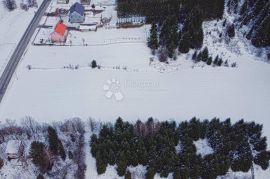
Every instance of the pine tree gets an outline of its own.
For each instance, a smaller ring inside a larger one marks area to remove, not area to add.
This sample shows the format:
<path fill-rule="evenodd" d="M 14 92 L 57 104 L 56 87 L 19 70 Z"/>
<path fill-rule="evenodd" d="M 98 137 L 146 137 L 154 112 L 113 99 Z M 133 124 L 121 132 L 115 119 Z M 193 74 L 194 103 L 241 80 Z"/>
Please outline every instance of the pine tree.
<path fill-rule="evenodd" d="M 192 56 L 192 60 L 195 61 L 197 60 L 197 51 L 195 51 Z"/>
<path fill-rule="evenodd" d="M 148 47 L 152 49 L 152 50 L 156 50 L 158 47 L 158 42 L 157 31 L 157 27 L 156 23 L 152 23 L 152 25 L 150 31 L 150 37 L 148 39 Z"/>
<path fill-rule="evenodd" d="M 215 60 L 213 62 L 214 65 L 217 65 L 219 60 L 218 54 L 215 58 Z"/>
<path fill-rule="evenodd" d="M 147 179 L 154 179 L 155 174 L 156 172 L 154 168 L 149 166 L 147 169 L 146 178 Z"/>
<path fill-rule="evenodd" d="M 44 179 L 44 176 L 41 174 L 40 173 L 37 177 L 37 179 Z"/>
<path fill-rule="evenodd" d="M 139 158 L 138 160 L 140 164 L 145 165 L 147 164 L 147 151 L 145 147 L 144 142 L 141 137 L 138 141 L 137 148 L 137 153 Z"/>
<path fill-rule="evenodd" d="M 189 52 L 190 42 L 190 35 L 187 31 L 186 34 L 185 32 L 180 40 L 179 45 L 179 52 L 182 53 L 187 53 Z"/>
<path fill-rule="evenodd" d="M 117 173 L 120 177 L 125 175 L 127 166 L 127 160 L 125 154 L 122 152 L 121 152 L 118 163 L 117 164 Z"/>
<path fill-rule="evenodd" d="M 265 150 L 259 153 L 255 156 L 254 163 L 260 166 L 261 166 L 262 169 L 265 170 L 269 167 L 270 153 L 270 151 L 265 151 Z"/>
<path fill-rule="evenodd" d="M 212 57 L 209 57 L 207 61 L 207 65 L 211 65 L 212 63 Z"/>
<path fill-rule="evenodd" d="M 208 48 L 206 46 L 202 52 L 202 61 L 205 62 L 208 60 L 209 56 Z"/>
<path fill-rule="evenodd" d="M 228 25 L 227 28 L 227 33 L 230 38 L 233 38 L 235 35 L 235 29 L 234 24 L 230 24 L 232 25 Z"/>
<path fill-rule="evenodd" d="M 108 155 L 108 162 L 110 165 L 114 165 L 115 163 L 115 155 L 112 149 L 110 147 Z"/>
<path fill-rule="evenodd" d="M 221 66 L 223 63 L 223 61 L 220 57 L 217 64 L 217 66 Z"/>
<path fill-rule="evenodd" d="M 96 68 L 97 66 L 97 64 L 95 60 L 94 59 L 91 63 L 91 68 Z"/>
<path fill-rule="evenodd" d="M 59 146 L 59 150 L 58 148 L 59 152 L 59 154 L 63 161 L 64 160 L 66 159 L 66 155 L 65 150 L 61 141 L 60 139 L 58 142 Z"/>
<path fill-rule="evenodd" d="M 131 176 L 131 174 L 128 170 L 125 175 L 125 179 L 132 179 Z"/>
<path fill-rule="evenodd" d="M 100 175 L 104 173 L 105 173 L 107 165 L 108 164 L 104 162 L 102 156 L 101 152 L 99 150 L 96 155 L 96 163 L 97 171 L 98 175 Z"/>
<path fill-rule="evenodd" d="M 58 144 L 59 140 L 57 134 L 55 130 L 55 129 L 50 126 L 48 128 L 48 133 L 49 147 L 51 151 L 54 155 L 58 155 L 59 143 Z"/>
<path fill-rule="evenodd" d="M 30 157 L 32 158 L 33 165 L 34 164 L 39 167 L 42 172 L 45 172 L 47 169 L 49 165 L 49 160 L 50 159 L 46 158 L 45 151 L 45 145 L 41 142 L 39 142 L 35 141 L 31 143 L 30 153 Z"/>

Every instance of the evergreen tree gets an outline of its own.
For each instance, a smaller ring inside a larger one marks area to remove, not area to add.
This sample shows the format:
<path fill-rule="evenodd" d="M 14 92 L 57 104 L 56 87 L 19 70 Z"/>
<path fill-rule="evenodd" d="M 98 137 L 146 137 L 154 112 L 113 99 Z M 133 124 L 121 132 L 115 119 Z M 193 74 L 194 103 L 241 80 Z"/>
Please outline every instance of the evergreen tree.
<path fill-rule="evenodd" d="M 254 163 L 260 166 L 261 166 L 262 169 L 265 170 L 269 167 L 270 153 L 270 151 L 265 151 L 265 150 L 259 153 L 255 156 Z"/>
<path fill-rule="evenodd" d="M 156 173 L 154 168 L 153 167 L 149 167 L 147 168 L 146 179 L 154 179 L 155 173 Z"/>
<path fill-rule="evenodd" d="M 190 41 L 190 35 L 187 31 L 186 34 L 185 32 L 180 40 L 179 45 L 179 52 L 182 53 L 188 53 L 189 51 L 190 43 L 189 45 Z"/>
<path fill-rule="evenodd" d="M 91 64 L 91 68 L 96 68 L 97 66 L 97 64 L 95 60 L 92 60 Z"/>
<path fill-rule="evenodd" d="M 209 58 L 209 54 L 208 49 L 206 46 L 202 52 L 202 56 L 201 57 L 203 62 L 207 62 L 208 58 Z"/>
<path fill-rule="evenodd" d="M 212 63 L 212 57 L 209 57 L 207 61 L 207 65 L 211 65 Z"/>
<path fill-rule="evenodd" d="M 47 170 L 49 166 L 49 159 L 46 157 L 45 152 L 45 145 L 41 142 L 39 142 L 35 141 L 31 143 L 30 153 L 30 157 L 32 158 L 33 165 L 34 164 L 43 172 L 47 171 Z"/>
<path fill-rule="evenodd" d="M 56 132 L 55 129 L 50 126 L 48 128 L 48 133 L 49 147 L 51 151 L 54 155 L 58 155 L 59 144 L 59 140 Z"/>
<path fill-rule="evenodd" d="M 228 25 L 227 28 L 227 33 L 230 38 L 233 38 L 235 35 L 235 29 L 234 24 L 230 24 L 232 25 Z"/>
<path fill-rule="evenodd" d="M 150 31 L 150 37 L 148 39 L 148 47 L 152 49 L 152 50 L 156 50 L 158 47 L 158 42 L 157 31 L 157 27 L 156 23 L 152 23 L 152 25 Z"/>
<path fill-rule="evenodd" d="M 37 179 L 44 179 L 44 176 L 41 174 L 40 173 L 37 177 Z"/>
<path fill-rule="evenodd" d="M 223 63 L 223 61 L 220 57 L 217 63 L 217 66 L 221 66 Z"/>
<path fill-rule="evenodd" d="M 195 51 L 192 56 L 192 60 L 195 61 L 197 60 L 197 51 Z"/>
<path fill-rule="evenodd" d="M 121 152 L 118 163 L 117 164 L 117 172 L 120 177 L 125 175 L 127 166 L 127 162 L 126 157 L 124 153 L 125 152 Z"/>
<path fill-rule="evenodd" d="M 146 165 L 147 163 L 147 151 L 145 147 L 144 142 L 141 137 L 138 141 L 137 148 L 137 152 L 139 159 L 138 157 L 138 162 L 143 165 Z"/>
<path fill-rule="evenodd" d="M 128 170 L 125 175 L 125 179 L 132 179 L 131 176 L 131 174 Z"/>
<path fill-rule="evenodd" d="M 58 141 L 59 149 L 59 154 L 63 161 L 64 160 L 66 159 L 66 155 L 65 150 L 61 141 L 61 140 Z"/>
<path fill-rule="evenodd" d="M 214 60 L 213 63 L 215 65 L 217 65 L 219 60 L 219 59 L 218 55 L 217 55 Z"/>
<path fill-rule="evenodd" d="M 100 151 L 98 151 L 96 155 L 96 163 L 97 171 L 98 175 L 105 173 L 107 165 L 107 163 L 103 160 L 102 155 Z"/>
<path fill-rule="evenodd" d="M 115 163 L 115 155 L 112 149 L 110 147 L 108 155 L 108 162 L 110 165 L 114 165 Z"/>

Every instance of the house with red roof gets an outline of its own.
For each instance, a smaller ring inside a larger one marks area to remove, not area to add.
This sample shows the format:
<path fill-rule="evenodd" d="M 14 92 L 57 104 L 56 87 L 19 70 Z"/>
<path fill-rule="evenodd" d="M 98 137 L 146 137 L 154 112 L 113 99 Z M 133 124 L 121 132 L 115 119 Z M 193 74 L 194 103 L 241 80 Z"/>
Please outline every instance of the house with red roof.
<path fill-rule="evenodd" d="M 64 21 L 59 21 L 56 25 L 54 29 L 54 31 L 51 35 L 51 41 L 54 42 L 65 42 L 66 40 L 66 39 L 68 32 L 67 26 L 62 22 Z"/>

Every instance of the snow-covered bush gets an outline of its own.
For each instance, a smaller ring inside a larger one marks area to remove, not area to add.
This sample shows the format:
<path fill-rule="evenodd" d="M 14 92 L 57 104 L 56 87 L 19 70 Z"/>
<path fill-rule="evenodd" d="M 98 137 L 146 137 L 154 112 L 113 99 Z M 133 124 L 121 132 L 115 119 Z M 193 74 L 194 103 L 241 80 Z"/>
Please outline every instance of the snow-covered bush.
<path fill-rule="evenodd" d="M 9 11 L 10 9 L 10 11 L 16 9 L 17 8 L 16 1 L 14 0 L 5 0 L 5 4 Z"/>

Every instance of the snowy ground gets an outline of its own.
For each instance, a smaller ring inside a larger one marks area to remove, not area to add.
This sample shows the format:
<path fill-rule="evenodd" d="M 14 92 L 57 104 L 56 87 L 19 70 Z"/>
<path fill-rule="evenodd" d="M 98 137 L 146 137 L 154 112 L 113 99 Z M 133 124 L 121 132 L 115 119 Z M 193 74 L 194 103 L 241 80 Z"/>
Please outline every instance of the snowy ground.
<path fill-rule="evenodd" d="M 75 117 L 86 119 L 91 117 L 104 122 L 111 122 L 119 116 L 128 121 L 145 120 L 151 116 L 160 120 L 174 119 L 178 121 L 191 119 L 194 115 L 203 119 L 217 117 L 224 119 L 231 117 L 235 121 L 243 118 L 248 121 L 254 121 L 264 124 L 264 134 L 270 139 L 270 133 L 267 129 L 270 125 L 269 119 L 270 111 L 270 65 L 250 54 L 243 42 L 236 38 L 227 44 L 223 41 L 216 41 L 216 35 L 207 35 L 207 31 L 214 31 L 213 22 L 204 23 L 205 40 L 204 45 L 208 47 L 210 54 L 218 54 L 230 62 L 237 62 L 238 68 L 218 67 L 212 67 L 200 63 L 196 65 L 189 59 L 189 55 L 180 55 L 177 60 L 167 65 L 161 64 L 155 61 L 150 64 L 151 54 L 145 43 L 149 27 L 145 26 L 141 28 L 129 29 L 100 29 L 96 32 L 90 32 L 84 33 L 72 32 L 80 45 L 83 37 L 90 46 L 65 46 L 61 47 L 49 46 L 30 46 L 14 76 L 0 106 L 0 114 L 2 118 L 20 119 L 26 116 L 30 116 L 40 121 L 55 121 Z M 93 162 L 88 166 L 89 176 L 96 178 L 95 164 L 90 155 L 86 159 Z M 108 172 L 99 178 L 112 178 L 117 177 L 113 167 L 109 167 Z M 102 69 L 91 69 L 89 65 L 94 58 Z M 112 1 L 98 1 L 103 5 L 113 5 Z M 118 86 L 107 81 L 119 81 Z M 124 96 L 120 101 L 116 94 L 120 94 Z M 69 69 L 76 66 L 80 67 L 76 70 Z M 109 92 L 113 93 L 111 97 L 105 95 Z M 33 69 L 27 70 L 28 64 Z M 262 175 L 270 174 L 269 170 Z M 55 19 L 47 22 L 53 23 Z M 106 42 L 118 42 L 116 43 L 104 43 Z M 1 48 L 13 48 L 6 46 Z M 129 39 L 140 39 L 133 41 Z M 91 150 L 86 147 L 86 151 Z"/>
<path fill-rule="evenodd" d="M 0 35 L 1 33 L 0 40 L 0 50 L 1 54 L 0 59 L 0 73 L 1 75 L 3 71 L 16 46 L 23 34 L 27 28 L 34 15 L 34 12 L 37 11 L 37 8 L 31 8 L 27 11 L 20 9 L 20 5 L 21 1 L 20 0 L 16 0 L 17 8 L 16 10 L 10 11 L 7 10 L 4 4 L 5 3 L 1 1 L 0 6 Z M 43 0 L 37 0 L 39 6 L 41 4 Z"/>

